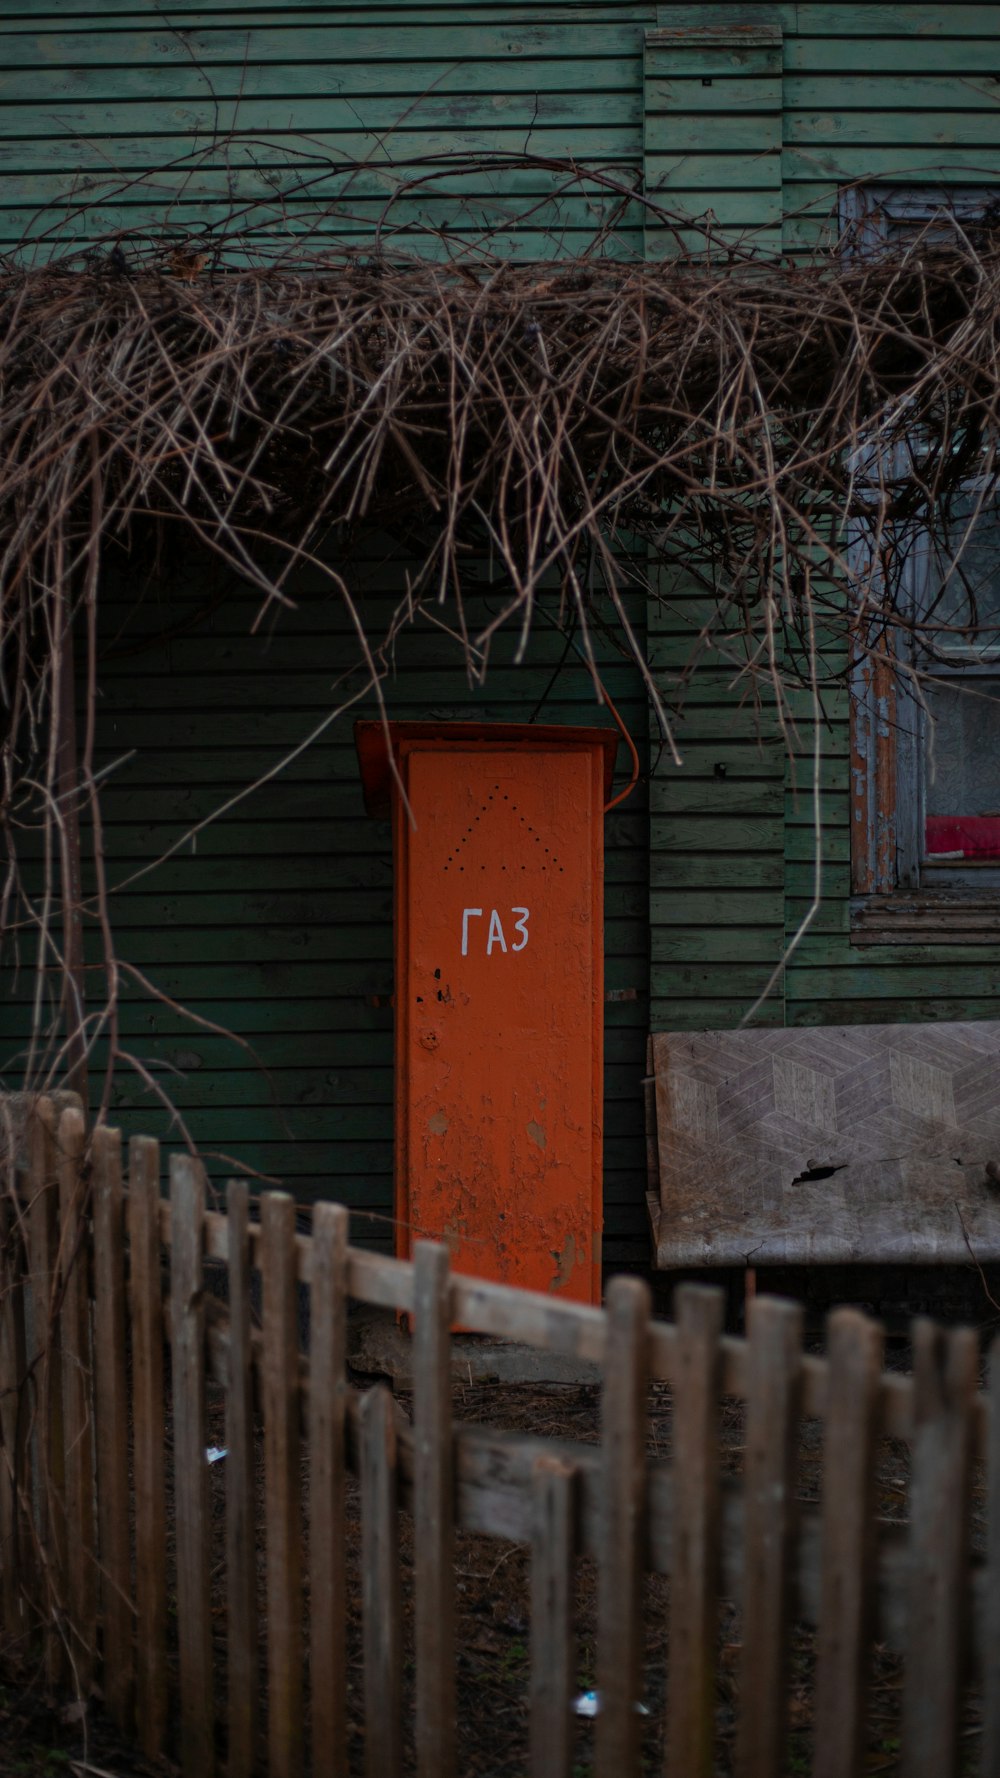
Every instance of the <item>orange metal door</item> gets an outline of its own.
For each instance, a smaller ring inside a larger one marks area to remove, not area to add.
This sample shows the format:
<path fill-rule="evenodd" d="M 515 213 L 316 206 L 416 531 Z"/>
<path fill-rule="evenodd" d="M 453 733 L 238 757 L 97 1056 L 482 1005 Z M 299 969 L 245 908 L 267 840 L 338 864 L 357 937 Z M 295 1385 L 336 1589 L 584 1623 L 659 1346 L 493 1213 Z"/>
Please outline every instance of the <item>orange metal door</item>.
<path fill-rule="evenodd" d="M 396 755 L 415 825 L 397 796 L 395 825 L 397 868 L 397 1205 L 403 1253 L 423 1233 L 449 1242 L 454 1268 L 585 1301 L 599 1300 L 603 987 L 603 792 L 607 750 L 602 739 L 586 745 L 520 742 L 506 746 L 401 740 Z"/>

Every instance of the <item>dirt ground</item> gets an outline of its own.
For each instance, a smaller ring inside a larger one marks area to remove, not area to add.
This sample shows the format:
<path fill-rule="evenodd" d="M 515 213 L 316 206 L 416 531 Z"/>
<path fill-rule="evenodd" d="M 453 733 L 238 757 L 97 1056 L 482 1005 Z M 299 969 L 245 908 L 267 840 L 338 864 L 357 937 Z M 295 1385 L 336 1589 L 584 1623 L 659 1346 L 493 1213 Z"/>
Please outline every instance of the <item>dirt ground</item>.
<path fill-rule="evenodd" d="M 521 1778 L 528 1770 L 527 1686 L 530 1655 L 528 1551 L 513 1544 L 465 1533 L 458 1538 L 456 1574 L 458 1617 L 458 1768 L 462 1778 Z M 27 1671 L 0 1689 L 0 1773 L 45 1778 L 72 1772 L 76 1778 L 149 1778 L 177 1771 L 167 1760 L 151 1767 L 121 1743 L 98 1706 L 91 1706 L 83 1723 L 75 1709 L 46 1698 L 41 1673 Z M 599 1439 L 599 1391 L 591 1386 L 455 1385 L 455 1419 L 584 1443 Z M 645 1589 L 643 1771 L 662 1771 L 661 1733 L 667 1651 L 669 1582 L 651 1575 Z M 903 1664 L 883 1648 L 875 1648 L 865 1772 L 894 1778 L 899 1771 L 899 1713 Z M 349 1493 L 350 1589 L 349 1605 L 350 1755 L 352 1773 L 364 1771 L 359 1500 L 353 1482 Z M 716 1778 L 730 1778 L 739 1698 L 741 1621 L 734 1605 L 720 1607 Z M 788 1775 L 807 1774 L 811 1770 L 814 1636 L 802 1625 L 795 1633 L 791 1667 Z M 596 1570 L 592 1561 L 577 1564 L 578 1690 L 585 1692 L 595 1685 Z M 907 1514 L 907 1446 L 886 1440 L 879 1477 L 879 1512 L 882 1519 L 899 1521 Z M 412 1555 L 409 1522 L 405 1514 L 400 1522 L 404 1625 L 404 1716 L 412 1726 Z M 224 1687 L 226 1624 L 221 1544 L 224 1465 L 210 1470 L 218 1536 L 215 1617 L 216 1664 L 220 1688 Z M 821 1470 L 821 1427 L 809 1421 L 801 1429 L 798 1494 L 803 1501 L 818 1502 Z M 659 1459 L 670 1458 L 671 1402 L 667 1386 L 654 1386 L 650 1399 L 649 1450 Z M 738 1403 L 723 1408 L 724 1467 L 737 1474 L 742 1463 L 743 1419 Z M 577 1724 L 574 1778 L 584 1778 L 592 1769 L 594 1723 L 582 1717 Z M 962 1736 L 970 1775 L 977 1755 L 980 1717 L 978 1700 L 970 1697 Z M 221 1402 L 213 1403 L 209 1438 L 222 1442 Z M 404 1772 L 413 1771 L 412 1737 L 407 1737 Z M 260 1555 L 261 1610 L 265 1571 Z M 400 1404 L 408 1412 L 408 1396 L 400 1391 Z"/>

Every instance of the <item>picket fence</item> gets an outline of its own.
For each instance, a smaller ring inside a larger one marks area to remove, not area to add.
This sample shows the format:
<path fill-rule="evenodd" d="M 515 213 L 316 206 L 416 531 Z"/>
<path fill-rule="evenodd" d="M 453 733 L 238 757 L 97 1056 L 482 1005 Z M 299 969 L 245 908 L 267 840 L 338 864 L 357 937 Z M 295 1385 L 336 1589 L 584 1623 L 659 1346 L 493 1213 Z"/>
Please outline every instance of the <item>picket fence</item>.
<path fill-rule="evenodd" d="M 721 1293 L 692 1285 L 678 1290 L 675 1324 L 653 1320 L 642 1281 L 613 1278 L 602 1310 L 450 1274 L 444 1248 L 420 1242 L 411 1264 L 350 1247 L 343 1207 L 319 1203 L 303 1235 L 290 1197 L 269 1192 L 252 1208 L 245 1182 L 229 1182 L 225 1215 L 209 1210 L 200 1164 L 172 1156 L 169 1200 L 161 1197 L 158 1143 L 131 1140 L 126 1191 L 119 1134 L 39 1102 L 0 1201 L 0 1628 L 9 1660 L 40 1648 L 51 1684 L 94 1692 L 150 1757 L 169 1747 L 186 1777 L 348 1773 L 344 1499 L 351 1471 L 360 1482 L 366 1772 L 389 1778 L 403 1766 L 398 1520 L 409 1513 L 414 1530 L 415 1763 L 422 1778 L 448 1778 L 456 1771 L 455 1530 L 517 1540 L 531 1548 L 530 1733 L 533 1778 L 568 1778 L 573 1759 L 574 1565 L 582 1555 L 597 1560 L 597 1687 L 592 1766 L 604 1778 L 640 1771 L 641 1594 L 647 1569 L 670 1576 L 664 1745 L 668 1778 L 708 1778 L 713 1771 L 720 1599 L 741 1601 L 743 1626 L 736 1753 L 741 1778 L 774 1778 L 785 1769 L 790 1634 L 796 1619 L 816 1626 L 815 1778 L 857 1778 L 863 1767 L 867 1675 L 874 1636 L 903 1651 L 903 1765 L 911 1778 L 950 1778 L 959 1772 L 959 1713 L 970 1670 L 983 1684 L 982 1774 L 1000 1776 L 1000 1418 L 979 1388 L 976 1336 L 915 1323 L 913 1375 L 884 1371 L 880 1328 L 852 1309 L 830 1315 L 826 1357 L 803 1353 L 800 1309 L 762 1296 L 751 1302 L 747 1340 L 724 1336 Z M 602 1376 L 601 1444 L 572 1446 L 453 1422 L 450 1341 L 454 1325 L 598 1363 Z M 412 1317 L 413 1425 L 403 1422 L 385 1385 L 354 1389 L 347 1366 L 347 1315 L 352 1299 Z M 213 1637 L 207 1399 L 211 1387 L 225 1392 L 225 1686 Z M 873 1490 L 880 1439 L 906 1439 L 911 1453 L 908 1523 L 880 1523 Z M 803 1416 L 824 1422 L 822 1506 L 796 1503 L 797 1439 Z M 647 1397 L 652 1378 L 673 1389 L 672 1461 L 647 1455 Z M 745 1457 L 739 1478 L 722 1473 L 719 1411 L 726 1396 L 746 1403 Z M 986 1489 L 987 1553 L 970 1559 L 973 1486 Z M 261 1514 L 266 1610 L 257 1600 Z M 263 1484 L 255 1457 L 263 1424 Z"/>

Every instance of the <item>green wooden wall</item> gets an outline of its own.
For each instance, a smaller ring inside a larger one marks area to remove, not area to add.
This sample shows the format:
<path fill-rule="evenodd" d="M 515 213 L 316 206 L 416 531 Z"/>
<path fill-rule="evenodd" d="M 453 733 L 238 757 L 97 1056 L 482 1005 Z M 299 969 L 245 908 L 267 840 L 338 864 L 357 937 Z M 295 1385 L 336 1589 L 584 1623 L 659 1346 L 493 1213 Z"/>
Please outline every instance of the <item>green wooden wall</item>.
<path fill-rule="evenodd" d="M 330 4 L 261 8 L 235 4 L 181 6 L 165 15 L 148 0 L 87 7 L 70 0 L 67 6 L 4 5 L 0 54 L 0 167 L 9 178 L 0 208 L 0 250 L 30 228 L 44 251 L 47 231 L 58 226 L 61 239 L 145 225 L 154 209 L 165 228 L 184 233 L 218 222 L 234 202 L 249 205 L 240 225 L 262 245 L 287 249 L 304 233 L 312 250 L 325 243 L 368 247 L 400 180 L 388 163 L 404 161 L 426 176 L 428 155 L 520 152 L 598 162 L 613 172 L 641 165 L 643 27 L 654 22 L 655 7 L 611 3 L 553 6 Z M 390 212 L 413 250 L 437 250 L 429 231 L 442 223 L 471 240 L 495 229 L 494 249 L 535 258 L 576 251 L 591 239 L 602 209 L 598 195 L 582 188 L 543 202 L 564 180 L 550 172 L 483 169 L 424 184 Z M 642 256 L 642 216 L 636 207 L 615 231 L 614 252 Z M 195 151 L 204 157 L 158 177 L 161 199 L 135 180 Z M 224 137 L 254 132 L 255 142 L 224 153 Z M 337 169 L 345 160 L 360 164 L 347 183 Z M 340 199 L 337 214 L 317 216 L 318 206 Z"/>
<path fill-rule="evenodd" d="M 39 251 L 111 230 L 195 234 L 243 203 L 245 233 L 272 250 L 350 242 L 364 248 L 399 181 L 387 161 L 497 149 L 576 158 L 628 179 L 639 170 L 664 203 L 737 230 L 754 225 L 793 254 L 823 238 L 840 187 L 855 179 L 972 184 L 1000 177 L 1000 6 L 952 4 L 646 5 L 603 0 L 525 4 L 195 4 L 180 0 L 166 14 L 148 0 L 4 0 L 0 10 L 0 252 L 30 234 Z M 388 830 L 363 815 L 348 720 L 285 772 L 115 901 L 123 953 L 165 992 L 240 1035 L 249 1048 L 191 1026 L 130 986 L 122 1023 L 136 1055 L 169 1071 L 171 1095 L 219 1174 L 241 1165 L 279 1176 L 303 1196 L 329 1190 L 380 1216 L 391 1206 L 391 857 Z M 762 989 L 810 895 L 812 834 L 809 799 L 797 795 L 772 716 L 737 703 L 729 662 L 708 659 L 697 673 L 678 725 L 683 768 L 655 758 L 650 789 L 610 817 L 608 838 L 607 1223 L 610 1258 L 646 1255 L 641 1079 L 646 1029 L 736 1024 Z M 151 861 L 198 817 L 272 765 L 329 706 L 345 643 L 344 612 L 313 584 L 267 644 L 247 637 L 253 596 L 238 593 L 207 615 L 204 571 L 196 565 L 163 586 L 107 581 L 101 760 L 137 749 L 108 787 L 109 847 L 115 881 Z M 823 765 L 825 894 L 822 916 L 758 1017 L 788 1023 L 998 1015 L 1000 966 L 984 949 L 851 949 L 848 939 L 847 709 L 831 696 Z M 433 253 L 437 225 L 521 257 L 573 253 L 608 215 L 608 202 L 585 180 L 569 190 L 550 171 L 483 167 L 413 191 L 391 209 L 409 247 Z M 441 638 L 425 628 L 404 639 L 388 691 L 393 716 L 599 721 L 583 670 L 543 622 L 523 668 L 501 652 L 485 692 L 471 691 Z M 698 619 L 696 595 L 676 583 L 650 604 L 648 642 L 668 697 Z M 400 589 L 400 570 L 373 541 L 351 571 L 377 625 Z M 627 259 L 669 251 L 667 237 L 633 205 L 620 215 L 604 250 Z M 611 688 L 641 744 L 648 720 L 638 677 L 604 642 Z M 153 1128 L 155 1101 L 121 1078 L 114 1107 L 128 1128 Z M 15 1048 L 23 1031 L 22 978 L 3 1016 Z M 724 38 L 732 22 L 755 27 L 739 54 Z M 227 155 L 221 141 L 232 129 L 256 137 Z M 345 190 L 340 163 L 364 162 Z M 339 193 L 336 215 L 316 210 Z"/>
<path fill-rule="evenodd" d="M 647 185 L 696 213 L 710 206 L 721 225 L 755 228 L 793 254 L 828 238 L 839 190 L 864 176 L 899 185 L 1000 185 L 1000 7 L 993 5 L 803 5 L 794 6 L 661 6 L 645 54 Z M 755 713 L 730 690 L 730 663 L 709 655 L 695 676 L 678 729 L 685 758 L 681 771 L 663 766 L 651 784 L 651 986 L 654 1029 L 726 1027 L 743 1020 L 764 988 L 813 898 L 815 829 L 811 790 L 813 730 L 806 705 L 799 706 L 801 759 L 790 766 L 770 707 Z M 845 692 L 826 691 L 822 746 L 823 908 L 755 1020 L 788 1025 L 1000 1016 L 1000 957 L 983 945 L 851 947 L 849 932 L 849 712 Z M 649 606 L 649 647 L 668 689 L 705 614 L 698 593 L 674 581 Z M 751 46 L 697 38 L 697 25 L 724 26 L 734 20 L 757 27 Z M 666 236 L 651 226 L 649 252 L 670 251 Z M 830 676 L 846 664 L 828 650 L 824 665 Z"/>
<path fill-rule="evenodd" d="M 122 1045 L 170 1098 L 218 1178 L 245 1169 L 280 1180 L 301 1199 L 331 1194 L 368 1213 L 355 1232 L 374 1241 L 388 1240 L 392 1197 L 392 850 L 389 824 L 365 815 L 353 739 L 353 720 L 376 712 L 370 698 L 355 703 L 304 752 L 156 868 L 132 882 L 200 821 L 277 767 L 328 713 L 359 690 L 358 644 L 344 604 L 315 573 L 294 582 L 295 605 L 266 637 L 250 636 L 260 597 L 247 587 L 220 585 L 218 571 L 188 562 L 167 577 L 145 581 L 112 571 L 104 587 L 98 769 L 111 768 L 102 799 L 113 921 L 120 955 L 177 1007 L 123 976 Z M 607 1250 L 618 1259 L 644 1254 L 642 1090 L 648 1017 L 648 801 L 643 785 L 606 822 L 606 1166 Z M 543 601 L 527 660 L 515 667 L 516 630 L 500 631 L 487 686 L 469 687 L 456 644 L 428 622 L 402 632 L 382 687 L 392 717 L 610 724 L 610 715 L 596 708 L 589 674 Z M 407 569 L 385 539 L 370 538 L 341 564 L 375 638 L 387 630 Z M 146 1131 L 174 1145 L 182 1135 L 141 1073 L 118 1066 L 111 1113 L 127 1132 Z M 592 636 L 609 694 L 644 754 L 647 703 L 640 678 L 598 627 Z M 465 571 L 469 621 L 494 615 L 501 597 L 484 562 Z M 9 1036 L 23 1039 L 31 972 L 22 975 L 6 1005 Z M 87 933 L 91 1004 L 101 1005 L 100 935 L 94 918 Z M 232 1035 L 214 1034 L 184 1016 L 181 1006 Z M 624 747 L 616 787 L 629 781 Z M 17 1085 L 16 1061 L 5 1084 Z"/>

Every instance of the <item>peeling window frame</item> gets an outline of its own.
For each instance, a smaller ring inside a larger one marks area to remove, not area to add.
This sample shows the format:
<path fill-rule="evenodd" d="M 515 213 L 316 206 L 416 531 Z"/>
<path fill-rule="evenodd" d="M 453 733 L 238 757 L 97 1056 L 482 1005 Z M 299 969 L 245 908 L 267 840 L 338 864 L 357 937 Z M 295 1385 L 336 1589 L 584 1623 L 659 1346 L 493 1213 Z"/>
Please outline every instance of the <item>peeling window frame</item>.
<path fill-rule="evenodd" d="M 924 854 L 926 713 L 916 692 L 908 693 L 891 640 L 880 638 L 876 648 L 858 646 L 850 681 L 850 783 L 851 939 L 853 944 L 996 944 L 1000 935 L 1000 862 L 929 864 Z M 996 185 L 975 188 L 859 186 L 841 194 L 840 221 L 852 254 L 877 253 L 889 238 L 888 223 L 902 220 L 922 224 L 944 209 L 969 219 L 979 214 L 987 196 L 996 196 Z M 912 548 L 903 572 L 902 591 L 914 611 L 926 600 L 931 566 L 929 548 Z M 947 678 L 998 671 L 998 665 L 952 667 L 935 662 L 933 676 Z"/>

